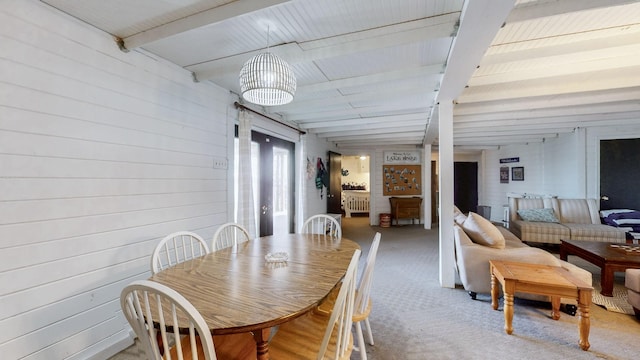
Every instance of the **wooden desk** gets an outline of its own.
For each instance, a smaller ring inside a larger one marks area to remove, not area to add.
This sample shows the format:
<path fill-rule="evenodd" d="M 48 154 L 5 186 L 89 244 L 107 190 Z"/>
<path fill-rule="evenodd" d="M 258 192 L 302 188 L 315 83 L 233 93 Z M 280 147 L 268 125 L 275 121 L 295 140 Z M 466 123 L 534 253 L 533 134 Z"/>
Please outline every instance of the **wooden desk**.
<path fill-rule="evenodd" d="M 354 251 L 359 248 L 358 244 L 344 238 L 337 240 L 322 235 L 302 234 L 289 234 L 260 238 L 239 244 L 238 249 L 228 248 L 179 264 L 153 275 L 150 279 L 168 286 L 179 292 L 198 309 L 209 326 L 212 335 L 218 335 L 251 332 L 256 342 L 258 359 L 268 359 L 268 339 L 272 327 L 297 317 L 311 310 L 325 298 L 344 276 Z M 272 264 L 265 261 L 266 253 L 288 251 L 289 259 L 285 264 Z"/>
<path fill-rule="evenodd" d="M 513 262 L 490 260 L 492 308 L 498 310 L 498 281 L 502 286 L 504 297 L 504 306 L 505 330 L 507 334 L 512 334 L 513 304 L 515 292 L 520 292 L 538 294 L 550 296 L 552 300 L 552 318 L 557 321 L 560 317 L 560 301 L 562 297 L 578 299 L 580 346 L 583 350 L 587 350 L 590 346 L 588 339 L 590 328 L 590 307 L 593 288 L 571 275 L 561 267 L 544 265 Z"/>

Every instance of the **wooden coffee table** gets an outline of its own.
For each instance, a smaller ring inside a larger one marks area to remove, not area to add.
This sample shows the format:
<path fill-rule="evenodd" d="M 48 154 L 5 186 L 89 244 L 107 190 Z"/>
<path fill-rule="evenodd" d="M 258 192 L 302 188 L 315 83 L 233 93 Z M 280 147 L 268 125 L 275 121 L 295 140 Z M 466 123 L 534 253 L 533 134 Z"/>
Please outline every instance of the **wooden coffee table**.
<path fill-rule="evenodd" d="M 571 240 L 561 240 L 560 251 L 560 258 L 566 262 L 568 255 L 575 255 L 597 266 L 601 269 L 601 295 L 610 297 L 613 296 L 614 272 L 623 272 L 628 268 L 640 268 L 640 256 L 631 254 L 616 248 L 612 248 L 611 245 L 615 245 L 619 246 L 625 244 L 602 242 L 598 242 Z"/>
<path fill-rule="evenodd" d="M 508 335 L 513 333 L 512 321 L 513 315 L 514 293 L 521 292 L 550 296 L 552 300 L 552 312 L 551 317 L 555 320 L 560 319 L 560 304 L 561 298 L 575 298 L 578 303 L 579 329 L 579 346 L 586 351 L 590 346 L 588 339 L 590 328 L 590 308 L 593 288 L 575 277 L 561 267 L 535 264 L 490 260 L 492 308 L 498 310 L 498 301 L 499 289 L 497 283 L 501 284 L 504 295 L 504 306 L 505 330 Z"/>

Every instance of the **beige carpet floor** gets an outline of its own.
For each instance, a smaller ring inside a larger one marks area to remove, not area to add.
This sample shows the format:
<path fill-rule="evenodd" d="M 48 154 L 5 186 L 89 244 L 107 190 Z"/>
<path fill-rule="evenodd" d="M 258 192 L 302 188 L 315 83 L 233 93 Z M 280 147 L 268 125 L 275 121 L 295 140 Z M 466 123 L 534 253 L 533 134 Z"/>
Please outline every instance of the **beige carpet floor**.
<path fill-rule="evenodd" d="M 364 258 L 376 230 L 383 233 L 377 259 L 372 293 L 373 307 L 370 319 L 376 345 L 366 347 L 369 360 L 479 359 L 638 359 L 640 352 L 640 321 L 633 316 L 607 310 L 599 306 L 591 306 L 590 350 L 582 351 L 578 345 L 578 318 L 563 313 L 558 322 L 550 319 L 550 304 L 516 299 L 512 336 L 503 331 L 504 321 L 501 302 L 498 312 L 491 309 L 489 294 L 478 294 L 478 300 L 473 301 L 461 287 L 452 289 L 440 287 L 438 277 L 438 230 L 424 230 L 421 224 L 387 228 L 368 226 L 368 218 L 357 217 L 343 220 L 343 236 L 357 241 L 362 246 Z M 136 344 L 111 358 L 115 360 L 143 359 L 142 353 Z M 568 261 L 595 272 L 599 269 L 571 256 Z M 359 359 L 359 353 L 354 352 L 351 359 Z"/>

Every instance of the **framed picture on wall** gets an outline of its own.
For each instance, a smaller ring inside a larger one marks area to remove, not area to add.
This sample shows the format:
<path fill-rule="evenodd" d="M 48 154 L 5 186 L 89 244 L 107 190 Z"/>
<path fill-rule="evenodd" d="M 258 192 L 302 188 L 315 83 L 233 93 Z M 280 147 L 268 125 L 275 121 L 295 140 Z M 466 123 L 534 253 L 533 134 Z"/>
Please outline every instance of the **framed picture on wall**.
<path fill-rule="evenodd" d="M 509 183 L 509 167 L 507 166 L 502 166 L 504 167 L 500 167 L 500 183 Z"/>
<path fill-rule="evenodd" d="M 511 173 L 512 181 L 524 181 L 524 167 L 512 167 L 511 169 L 512 175 Z"/>

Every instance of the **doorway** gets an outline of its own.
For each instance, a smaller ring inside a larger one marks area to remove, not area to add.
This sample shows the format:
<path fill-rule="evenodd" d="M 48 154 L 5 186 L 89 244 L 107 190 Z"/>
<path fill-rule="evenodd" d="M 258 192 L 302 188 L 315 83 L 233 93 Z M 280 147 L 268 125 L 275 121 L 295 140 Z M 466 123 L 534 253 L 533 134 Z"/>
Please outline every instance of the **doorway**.
<path fill-rule="evenodd" d="M 342 185 L 341 187 L 342 177 L 341 171 L 342 165 L 342 156 L 341 154 L 330 151 L 328 153 L 328 165 L 329 185 L 327 188 L 327 212 L 334 214 L 341 214 L 342 210 L 341 201 Z"/>
<path fill-rule="evenodd" d="M 640 162 L 640 139 L 616 139 L 612 140 L 600 140 L 600 209 L 636 209 L 640 207 L 640 194 L 636 191 L 638 179 L 640 176 L 640 167 L 637 166 Z"/>
<path fill-rule="evenodd" d="M 257 221 L 256 227 L 259 231 L 259 236 L 265 236 L 277 234 L 286 234 L 294 232 L 294 221 L 295 205 L 294 196 L 295 188 L 294 175 L 295 143 L 256 131 L 252 131 L 251 161 L 252 165 L 252 184 L 254 201 L 255 217 Z M 235 160 L 239 159 L 237 135 L 237 126 L 236 128 L 236 153 Z M 235 169 L 237 177 L 238 164 L 236 163 Z"/>
<path fill-rule="evenodd" d="M 454 162 L 454 203 L 462 212 L 466 213 L 470 211 L 477 212 L 478 200 L 478 162 Z"/>

